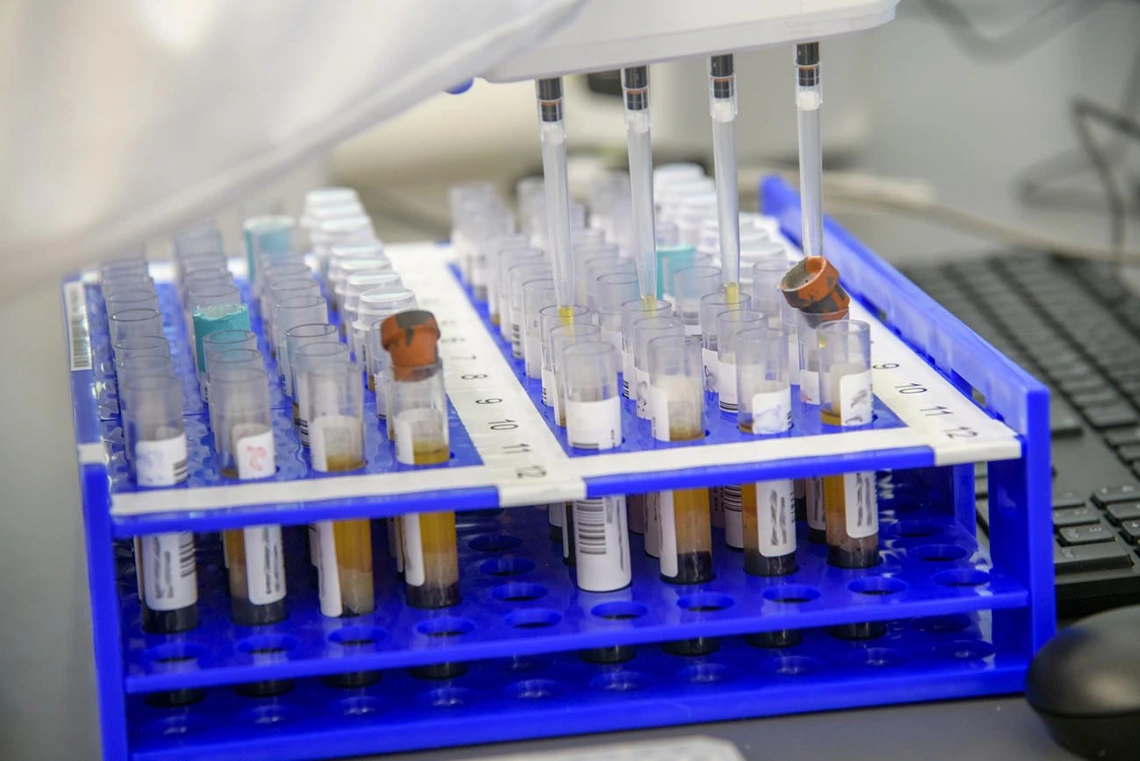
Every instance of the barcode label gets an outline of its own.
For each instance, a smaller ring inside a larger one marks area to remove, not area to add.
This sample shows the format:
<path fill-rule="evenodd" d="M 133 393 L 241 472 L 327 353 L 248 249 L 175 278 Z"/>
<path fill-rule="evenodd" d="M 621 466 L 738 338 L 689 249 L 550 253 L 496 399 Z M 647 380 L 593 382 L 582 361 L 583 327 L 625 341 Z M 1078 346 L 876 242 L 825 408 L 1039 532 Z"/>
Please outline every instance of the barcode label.
<path fill-rule="evenodd" d="M 873 401 L 872 384 L 872 377 L 870 369 L 859 373 L 842 375 L 839 380 L 839 389 L 841 426 L 855 426 L 864 425 L 871 422 Z"/>
<path fill-rule="evenodd" d="M 541 377 L 542 365 L 541 348 L 541 344 L 539 336 L 539 328 L 536 326 L 528 326 L 533 328 L 533 330 L 528 330 L 525 336 L 523 350 L 525 374 L 527 378 L 537 378 Z"/>
<path fill-rule="evenodd" d="M 389 556 L 396 560 L 397 573 L 403 573 L 405 569 L 402 526 L 399 516 L 385 519 L 387 532 Z"/>
<path fill-rule="evenodd" d="M 704 383 L 705 390 L 715 393 L 719 393 L 718 378 L 718 357 L 716 349 L 702 348 L 702 359 Z"/>
<path fill-rule="evenodd" d="M 272 429 L 256 422 L 236 425 L 233 430 L 234 446 L 234 456 L 237 465 L 238 477 L 243 480 L 265 478 L 276 473 L 274 436 Z"/>
<path fill-rule="evenodd" d="M 796 547 L 795 526 L 795 510 L 793 494 L 793 484 L 790 479 L 755 483 L 758 539 L 760 554 L 766 557 L 782 557 L 795 552 Z"/>
<path fill-rule="evenodd" d="M 157 487 L 177 485 L 188 477 L 187 452 L 187 443 L 184 433 L 180 433 L 176 436 L 152 441 L 136 441 L 134 452 L 137 484 L 146 487 Z"/>
<path fill-rule="evenodd" d="M 744 548 L 743 534 L 742 495 L 741 486 L 726 486 L 721 489 L 721 500 L 724 512 L 725 543 L 730 547 L 740 549 Z"/>
<path fill-rule="evenodd" d="M 70 371 L 83 371 L 92 369 L 92 354 L 89 323 L 84 283 L 74 281 L 64 284 L 65 307 L 67 315 L 67 328 L 70 356 Z"/>
<path fill-rule="evenodd" d="M 400 517 L 402 530 L 405 582 L 409 585 L 418 587 L 426 583 L 426 575 L 420 523 L 418 514 L 408 514 Z"/>
<path fill-rule="evenodd" d="M 718 359 L 716 365 L 719 407 L 724 412 L 735 412 L 738 408 L 738 396 L 736 370 L 736 364 L 723 362 Z"/>
<path fill-rule="evenodd" d="M 337 560 L 334 529 L 331 521 L 321 521 L 314 524 L 316 539 L 312 546 L 315 552 L 318 577 L 320 608 L 322 615 L 329 617 L 339 617 L 343 611 L 342 601 Z"/>
<path fill-rule="evenodd" d="M 643 512 L 644 516 L 644 542 L 645 552 L 652 557 L 659 558 L 661 545 L 660 522 L 660 493 L 643 494 L 644 504 Z"/>
<path fill-rule="evenodd" d="M 623 394 L 625 398 L 635 398 L 635 386 L 636 376 L 635 361 L 633 353 L 623 351 L 622 356 L 622 382 Z"/>
<path fill-rule="evenodd" d="M 543 404 L 548 407 L 554 407 L 555 381 L 553 370 L 543 367 L 541 370 L 541 400 Z"/>
<path fill-rule="evenodd" d="M 657 506 L 658 526 L 660 537 L 660 571 L 663 576 L 673 578 L 679 574 L 679 562 L 677 546 L 676 527 L 674 507 L 674 495 L 672 491 L 658 492 Z"/>
<path fill-rule="evenodd" d="M 781 433 L 788 430 L 791 425 L 791 394 L 790 385 L 781 389 L 773 391 L 761 391 L 753 394 L 750 401 L 752 418 L 752 433 L 757 435 Z"/>
<path fill-rule="evenodd" d="M 801 369 L 800 376 L 800 391 L 801 401 L 806 404 L 815 405 L 820 405 L 820 380 L 818 371 Z"/>
<path fill-rule="evenodd" d="M 843 479 L 847 535 L 853 538 L 864 538 L 878 533 L 878 517 L 877 494 L 874 471 L 844 474 Z"/>
<path fill-rule="evenodd" d="M 361 421 L 353 416 L 334 415 L 321 417 L 310 422 L 309 438 L 312 467 L 317 471 L 326 472 L 330 469 L 330 465 L 339 470 L 337 463 L 360 461 L 363 450 L 363 431 Z"/>
<path fill-rule="evenodd" d="M 577 401 L 567 401 L 566 417 L 568 442 L 572 448 L 600 451 L 614 448 L 622 444 L 620 400 L 616 395 L 606 400 L 589 402 Z"/>
<path fill-rule="evenodd" d="M 243 531 L 248 594 L 250 602 L 255 605 L 264 605 L 284 599 L 286 592 L 282 531 L 279 525 L 245 527 Z"/>
<path fill-rule="evenodd" d="M 138 541 L 142 548 L 141 571 L 144 601 L 149 609 L 157 611 L 167 611 L 180 609 L 197 603 L 197 588 L 194 540 L 191 531 L 144 536 Z"/>
<path fill-rule="evenodd" d="M 613 591 L 628 586 L 631 580 L 625 497 L 620 494 L 603 497 L 576 501 L 573 506 L 573 520 L 575 541 L 577 586 L 584 591 L 599 592 Z"/>
<path fill-rule="evenodd" d="M 822 478 L 817 477 L 806 478 L 805 489 L 807 520 L 809 528 L 821 531 L 825 530 L 826 526 L 825 511 Z"/>
<path fill-rule="evenodd" d="M 514 309 L 513 306 L 511 310 L 510 331 L 510 338 L 512 349 L 512 354 L 515 359 L 523 359 L 523 354 L 521 324 L 522 318 L 521 309 Z"/>

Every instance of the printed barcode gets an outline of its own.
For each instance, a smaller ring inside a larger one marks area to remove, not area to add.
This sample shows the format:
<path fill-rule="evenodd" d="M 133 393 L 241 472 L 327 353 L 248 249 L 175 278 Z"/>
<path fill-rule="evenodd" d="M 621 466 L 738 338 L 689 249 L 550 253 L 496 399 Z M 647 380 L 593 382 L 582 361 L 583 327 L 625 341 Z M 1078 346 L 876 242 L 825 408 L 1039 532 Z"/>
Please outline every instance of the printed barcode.
<path fill-rule="evenodd" d="M 574 502 L 574 517 L 576 528 L 576 540 L 579 551 L 588 555 L 606 555 L 606 531 L 605 498 L 595 498 Z"/>
<path fill-rule="evenodd" d="M 482 302 L 487 301 L 487 287 L 482 285 L 476 285 L 474 288 L 474 292 L 476 300 Z"/>
<path fill-rule="evenodd" d="M 594 450 L 596 451 L 600 449 L 600 445 L 596 442 L 581 443 L 570 440 L 569 444 L 573 448 L 588 450 Z"/>
<path fill-rule="evenodd" d="M 179 483 L 187 479 L 188 475 L 188 463 L 187 459 L 182 459 L 174 464 L 173 469 L 173 479 L 174 483 Z"/>
<path fill-rule="evenodd" d="M 192 532 L 183 532 L 179 537 L 179 571 L 181 579 L 195 575 L 195 548 Z"/>
<path fill-rule="evenodd" d="M 303 446 L 307 448 L 310 444 L 309 437 L 309 432 L 308 421 L 301 419 L 298 422 L 301 442 Z"/>
<path fill-rule="evenodd" d="M 521 327 L 519 323 L 512 322 L 511 327 L 511 339 L 512 353 L 514 358 L 519 359 L 523 358 L 523 355 L 521 341 Z"/>
<path fill-rule="evenodd" d="M 70 282 L 65 285 L 65 298 L 68 323 L 67 327 L 70 352 L 70 370 L 75 371 L 92 370 L 92 355 L 88 317 L 86 305 L 85 286 L 80 282 Z"/>
<path fill-rule="evenodd" d="M 622 378 L 623 394 L 626 398 L 631 398 L 631 388 L 630 381 L 623 374 Z"/>
<path fill-rule="evenodd" d="M 727 486 L 722 488 L 722 504 L 725 511 L 741 512 L 742 508 L 742 491 L 740 486 Z"/>
<path fill-rule="evenodd" d="M 719 403 L 719 407 L 721 411 L 728 412 L 734 412 L 738 410 L 738 404 L 734 402 L 730 402 L 726 401 L 721 397 Z"/>

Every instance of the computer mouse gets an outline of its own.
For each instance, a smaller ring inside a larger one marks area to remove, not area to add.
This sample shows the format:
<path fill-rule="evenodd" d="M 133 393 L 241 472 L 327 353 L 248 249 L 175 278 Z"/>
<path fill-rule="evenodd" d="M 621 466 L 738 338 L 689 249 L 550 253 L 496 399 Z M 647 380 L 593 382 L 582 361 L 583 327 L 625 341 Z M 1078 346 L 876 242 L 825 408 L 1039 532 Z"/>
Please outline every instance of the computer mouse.
<path fill-rule="evenodd" d="M 1033 660 L 1027 678 L 1026 695 L 1031 705 L 1043 719 L 1056 742 L 1086 759 L 1101 761 L 1134 761 L 1140 757 L 1140 606 L 1131 606 L 1097 614 L 1077 622 L 1061 631 L 1039 651 Z"/>

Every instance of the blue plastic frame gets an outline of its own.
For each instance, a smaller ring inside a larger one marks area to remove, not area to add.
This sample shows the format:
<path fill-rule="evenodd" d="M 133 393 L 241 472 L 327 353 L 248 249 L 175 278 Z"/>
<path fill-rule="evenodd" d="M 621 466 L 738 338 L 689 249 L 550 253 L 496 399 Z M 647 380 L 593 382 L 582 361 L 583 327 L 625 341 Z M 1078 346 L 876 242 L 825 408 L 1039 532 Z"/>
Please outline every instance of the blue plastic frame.
<path fill-rule="evenodd" d="M 380 582 L 375 617 L 329 621 L 316 615 L 305 563 L 290 563 L 290 619 L 257 632 L 229 624 L 224 594 L 203 593 L 200 629 L 167 638 L 140 633 L 132 584 L 114 553 L 114 539 L 190 526 L 200 532 L 251 524 L 270 511 L 288 526 L 331 515 L 300 504 L 111 518 L 111 478 L 106 464 L 82 462 L 80 467 L 104 758 L 118 759 L 304 759 L 1017 691 L 1031 656 L 1054 631 L 1047 391 L 829 219 L 824 243 L 850 291 L 964 393 L 981 392 L 986 410 L 1016 431 L 1022 440 L 1022 459 L 990 463 L 991 547 L 979 548 L 974 533 L 972 465 L 934 468 L 926 448 L 892 454 L 894 497 L 882 504 L 883 564 L 866 572 L 829 568 L 819 548 L 801 539 L 801 571 L 782 579 L 747 578 L 732 554 L 717 552 L 717 580 L 699 587 L 674 587 L 655 579 L 653 563 L 634 548 L 635 584 L 610 596 L 579 593 L 545 534 L 541 509 L 483 510 L 498 503 L 495 488 L 350 500 L 330 506 L 335 516 L 379 516 L 426 509 L 471 510 L 460 515 L 464 604 L 449 611 L 412 611 L 403 606 L 398 584 Z M 717 483 L 775 475 L 756 465 L 646 482 L 629 476 L 586 479 L 590 495 Z M 79 448 L 102 441 L 114 414 L 100 413 L 96 384 L 105 380 L 98 368 L 70 373 Z M 789 186 L 770 178 L 761 187 L 764 208 L 792 241 L 799 241 L 799 202 Z M 869 453 L 843 458 L 808 458 L 780 471 L 784 477 L 886 466 Z M 260 679 L 297 679 L 294 691 L 277 698 L 239 698 L 226 685 Z M 467 675 L 441 684 L 414 679 L 403 668 L 443 661 L 471 662 Z M 806 632 L 799 648 L 770 650 L 747 645 L 742 634 L 795 628 Z M 320 682 L 321 675 L 354 670 L 385 670 L 380 683 L 353 691 L 335 690 Z M 204 701 L 179 709 L 155 709 L 144 700 L 150 692 L 206 687 Z M 604 666 L 584 662 L 575 651 L 609 645 L 633 645 L 638 656 L 629 664 Z M 885 636 L 863 643 L 836 639 L 825 627 L 869 621 L 888 622 Z M 668 654 L 657 643 L 699 636 L 719 638 L 719 652 L 689 658 Z M 204 564 L 205 591 L 221 569 Z M 373 643 L 344 649 L 336 637 Z M 283 419 L 276 432 L 287 443 L 291 426 Z"/>

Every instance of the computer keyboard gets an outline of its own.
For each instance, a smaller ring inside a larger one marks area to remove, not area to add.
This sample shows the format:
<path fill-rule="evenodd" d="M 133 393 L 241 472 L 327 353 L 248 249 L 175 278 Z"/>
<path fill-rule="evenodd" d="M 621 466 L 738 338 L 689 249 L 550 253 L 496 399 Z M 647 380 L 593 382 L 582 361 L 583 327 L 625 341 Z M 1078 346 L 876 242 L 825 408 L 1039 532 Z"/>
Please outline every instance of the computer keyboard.
<path fill-rule="evenodd" d="M 1050 429 L 1052 439 L 1054 555 L 1059 616 L 1069 618 L 1140 601 L 1140 353 L 1140 297 L 1130 292 L 1110 265 L 1064 262 L 1045 255 L 1014 254 L 937 266 L 907 268 L 906 275 L 980 335 L 1051 388 Z M 988 532 L 987 486 L 984 465 L 975 470 L 980 527 Z"/>

